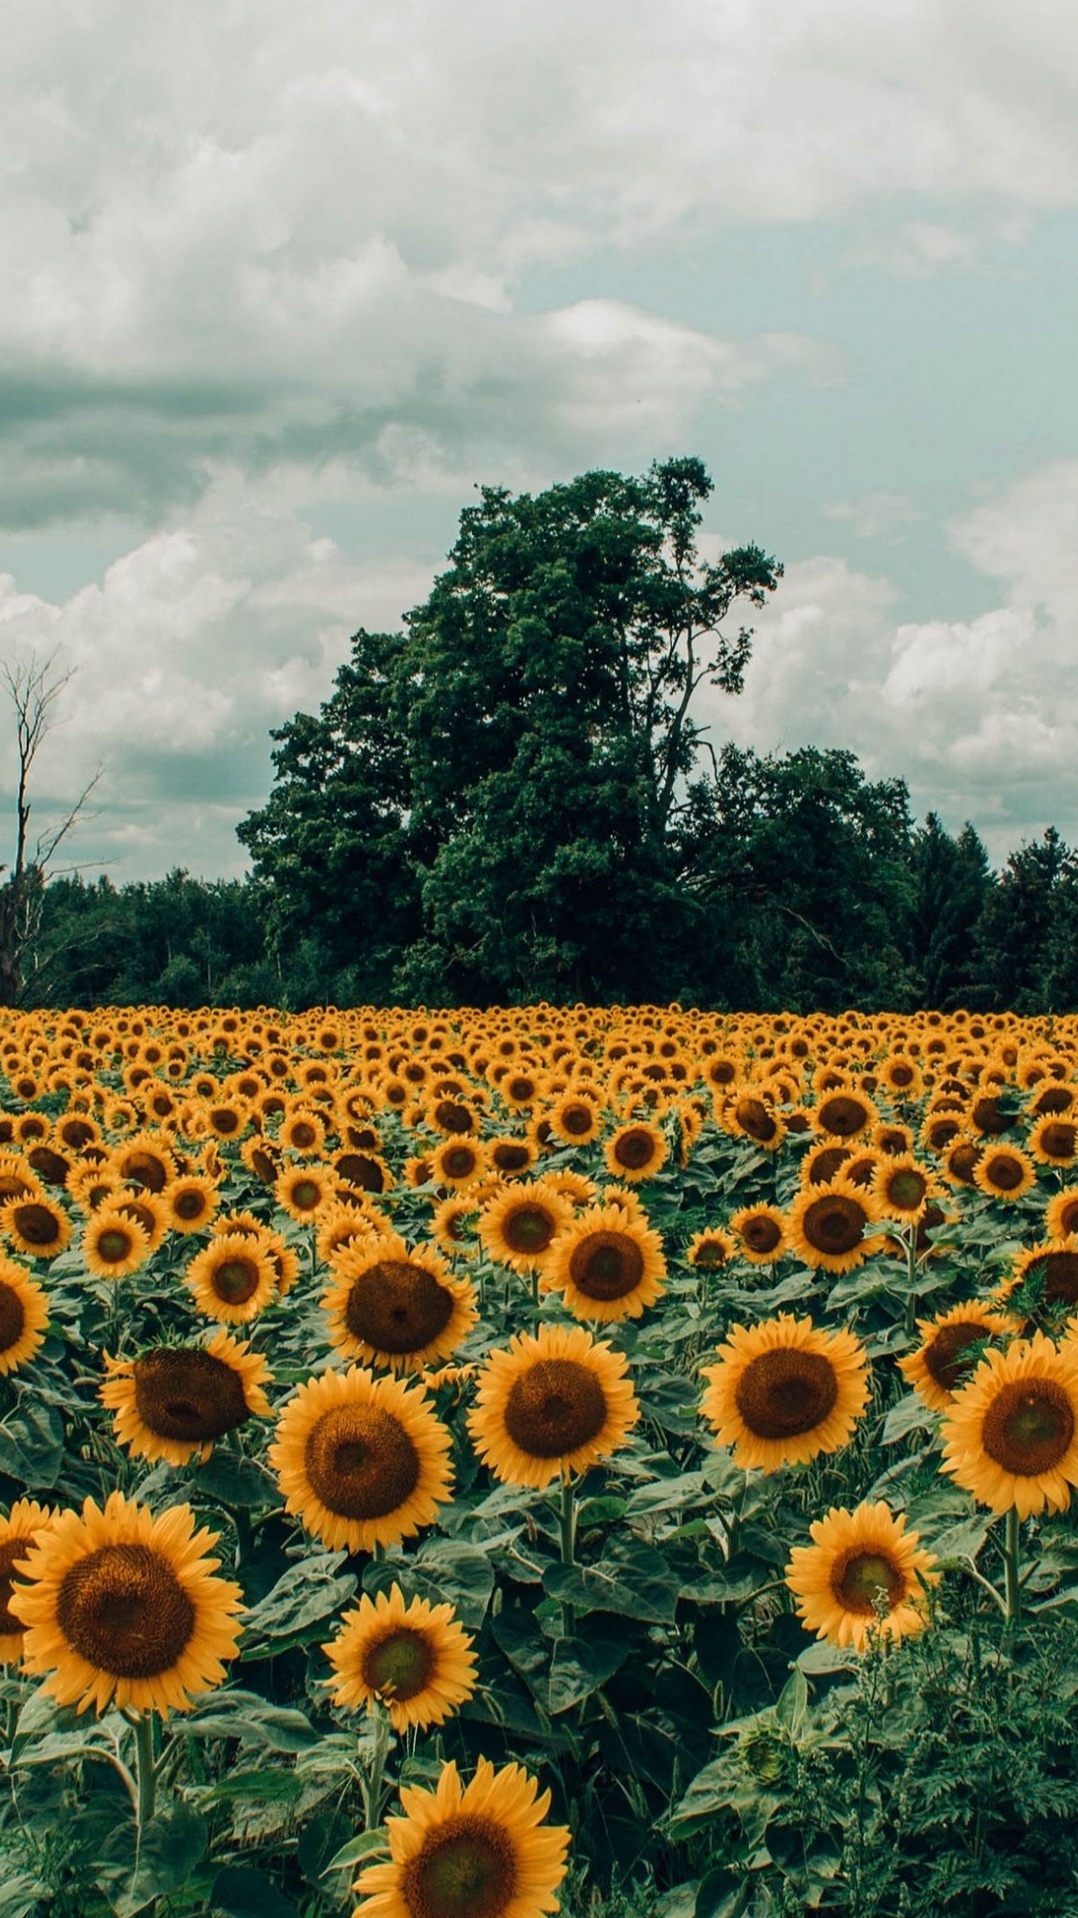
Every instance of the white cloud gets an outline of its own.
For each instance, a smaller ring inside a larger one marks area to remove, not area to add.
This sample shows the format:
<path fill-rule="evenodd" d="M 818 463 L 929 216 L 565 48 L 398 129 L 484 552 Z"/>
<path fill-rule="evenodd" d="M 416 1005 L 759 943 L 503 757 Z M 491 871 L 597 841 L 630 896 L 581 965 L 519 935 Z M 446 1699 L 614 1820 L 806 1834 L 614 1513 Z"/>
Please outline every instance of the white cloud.
<path fill-rule="evenodd" d="M 905 528 L 920 517 L 920 510 L 908 493 L 882 490 L 872 492 L 850 499 L 839 499 L 822 504 L 821 510 L 825 516 L 837 522 L 846 523 L 858 538 L 869 539 L 884 537 L 893 542 L 902 536 Z"/>
<path fill-rule="evenodd" d="M 915 812 L 936 808 L 953 828 L 972 818 L 996 860 L 1055 822 L 1070 843 L 1078 843 L 1078 643 L 1078 461 L 1054 463 L 1022 477 L 956 521 L 949 531 L 955 548 L 1001 587 L 1004 603 L 970 621 L 895 622 L 896 590 L 886 581 L 825 557 L 790 566 L 773 600 L 755 619 L 756 639 L 742 699 L 712 704 L 716 734 L 762 750 L 787 751 L 806 744 L 851 747 L 874 778 L 902 775 L 909 781 Z"/>

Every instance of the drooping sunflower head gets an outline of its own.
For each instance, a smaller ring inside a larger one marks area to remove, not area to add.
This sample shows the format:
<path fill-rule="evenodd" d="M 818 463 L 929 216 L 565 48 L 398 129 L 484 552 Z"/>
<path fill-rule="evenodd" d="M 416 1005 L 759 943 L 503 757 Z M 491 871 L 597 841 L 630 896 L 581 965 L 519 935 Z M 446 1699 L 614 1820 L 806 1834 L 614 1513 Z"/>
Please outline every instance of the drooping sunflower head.
<path fill-rule="evenodd" d="M 515 1182 L 506 1186 L 481 1212 L 478 1227 L 480 1242 L 488 1257 L 516 1271 L 526 1273 L 542 1267 L 557 1236 L 573 1222 L 572 1205 L 546 1180 L 532 1183 Z"/>
<path fill-rule="evenodd" d="M 202 1313 L 225 1323 L 240 1324 L 252 1320 L 272 1302 L 278 1291 L 278 1272 L 261 1239 L 238 1231 L 218 1235 L 192 1260 L 185 1273 L 185 1281 Z"/>
<path fill-rule="evenodd" d="M 268 1457 L 285 1496 L 286 1508 L 331 1549 L 370 1550 L 377 1544 L 394 1545 L 433 1521 L 451 1489 L 450 1434 L 434 1414 L 424 1390 L 391 1376 L 376 1379 L 370 1371 L 354 1367 L 343 1373 L 330 1371 L 300 1387 L 281 1415 Z"/>
<path fill-rule="evenodd" d="M 61 1512 L 39 1536 L 18 1570 L 25 1583 L 13 1590 L 9 1608 L 25 1629 L 23 1667 L 32 1675 L 49 1674 L 44 1688 L 62 1705 L 73 1705 L 81 1712 L 93 1704 L 99 1715 L 110 1708 L 165 1714 L 189 1709 L 197 1696 L 218 1685 L 237 1646 L 242 1595 L 236 1583 L 215 1576 L 220 1560 L 205 1555 L 218 1535 L 199 1529 L 190 1505 L 173 1506 L 156 1519 L 149 1508 L 114 1491 L 102 1510 L 88 1497 L 81 1512 Z"/>
<path fill-rule="evenodd" d="M 462 1627 L 449 1603 L 434 1605 L 420 1597 L 407 1602 L 396 1581 L 390 1591 L 362 1597 L 357 1608 L 345 1613 L 332 1640 L 322 1647 L 335 1673 L 327 1687 L 336 1706 L 355 1710 L 379 1702 L 385 1705 L 394 1729 L 402 1734 L 413 1726 L 423 1730 L 446 1721 L 475 1690 L 476 1664 L 472 1638 Z"/>
<path fill-rule="evenodd" d="M 837 1645 L 862 1651 L 875 1635 L 895 1639 L 921 1631 L 927 1623 L 928 1588 L 938 1580 L 935 1557 L 921 1547 L 918 1533 L 906 1530 L 905 1514 L 896 1517 L 884 1503 L 864 1502 L 853 1511 L 836 1507 L 810 1527 L 813 1545 L 793 1548 L 785 1579 L 806 1629 Z"/>
<path fill-rule="evenodd" d="M 435 1792 L 416 1787 L 401 1787 L 402 1816 L 386 1819 L 391 1860 L 366 1867 L 353 1887 L 362 1899 L 356 1918 L 541 1918 L 560 1909 L 557 1893 L 565 1874 L 570 1831 L 543 1824 L 551 1803 L 549 1790 L 539 1794 L 536 1780 L 515 1763 L 498 1770 L 480 1757 L 473 1782 L 463 1787 L 454 1760 L 444 1766 Z"/>
<path fill-rule="evenodd" d="M 1078 1483 L 1078 1345 L 1066 1340 L 1059 1348 L 1039 1332 L 1030 1339 L 1017 1341 L 1005 1352 L 987 1350 L 972 1379 L 956 1395 L 943 1420 L 944 1459 L 941 1468 L 981 1503 L 1000 1513 L 1015 1508 L 1022 1519 L 1047 1507 L 1063 1511 L 1070 1503 L 1071 1487 Z"/>
<path fill-rule="evenodd" d="M 932 1410 L 943 1412 L 949 1409 L 957 1392 L 968 1382 L 992 1339 L 1007 1339 L 1019 1329 L 1018 1322 L 978 1300 L 972 1300 L 954 1306 L 936 1317 L 917 1321 L 922 1343 L 915 1351 L 898 1360 L 899 1368 L 911 1386 Z"/>
<path fill-rule="evenodd" d="M 21 1661 L 24 1639 L 24 1628 L 20 1620 L 9 1610 L 16 1579 L 25 1576 L 24 1561 L 29 1550 L 56 1516 L 53 1511 L 33 1501 L 23 1499 L 15 1502 L 6 1518 L 0 1517 L 0 1663 L 8 1664 Z"/>
<path fill-rule="evenodd" d="M 419 1370 L 434 1360 L 449 1356 L 478 1320 L 474 1289 L 469 1280 L 452 1274 L 440 1256 L 429 1246 L 410 1247 L 394 1232 L 367 1238 L 343 1253 L 335 1263 L 334 1278 L 320 1301 L 328 1319 L 330 1345 L 349 1358 L 398 1371 Z"/>
<path fill-rule="evenodd" d="M 268 1417 L 271 1409 L 263 1388 L 271 1376 L 265 1359 L 221 1329 L 208 1344 L 177 1347 L 161 1345 L 127 1360 L 105 1358 L 109 1375 L 100 1388 L 101 1402 L 114 1413 L 115 1438 L 132 1456 L 182 1465 L 196 1457 L 206 1459 L 212 1451 L 214 1442 L 255 1416 Z"/>
<path fill-rule="evenodd" d="M 662 1294 L 665 1287 L 666 1266 L 660 1234 L 648 1226 L 642 1216 L 617 1201 L 588 1208 L 568 1224 L 554 1242 L 540 1276 L 541 1292 L 559 1291 L 568 1310 L 579 1319 L 604 1322 L 640 1317 Z"/>
<path fill-rule="evenodd" d="M 868 1368 L 865 1350 L 851 1333 L 819 1330 L 809 1321 L 784 1314 L 752 1327 L 736 1326 L 718 1349 L 719 1364 L 703 1369 L 709 1384 L 700 1407 L 719 1444 L 733 1446 L 737 1465 L 772 1472 L 784 1465 L 800 1464 L 846 1445 L 868 1399 Z"/>
<path fill-rule="evenodd" d="M 583 1471 L 620 1448 L 640 1415 L 624 1355 L 597 1341 L 581 1326 L 541 1325 L 535 1334 L 516 1334 L 507 1347 L 493 1351 L 479 1373 L 476 1403 L 468 1417 L 469 1430 L 480 1456 L 499 1479 L 540 1490 L 560 1475 Z"/>
<path fill-rule="evenodd" d="M 747 1088 L 739 1096 L 734 1098 L 727 1109 L 727 1115 L 737 1133 L 752 1140 L 754 1144 L 767 1151 L 779 1151 L 785 1137 L 786 1129 L 782 1119 L 774 1110 L 772 1104 L 760 1096 L 759 1091 Z"/>

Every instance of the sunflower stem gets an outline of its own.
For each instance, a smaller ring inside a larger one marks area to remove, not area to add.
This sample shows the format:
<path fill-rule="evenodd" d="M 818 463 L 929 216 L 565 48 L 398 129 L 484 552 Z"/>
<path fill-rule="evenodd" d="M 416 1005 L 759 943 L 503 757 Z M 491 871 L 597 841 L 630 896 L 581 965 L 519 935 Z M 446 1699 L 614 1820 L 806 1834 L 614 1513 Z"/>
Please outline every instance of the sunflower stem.
<path fill-rule="evenodd" d="M 363 1793 L 366 1827 L 368 1831 L 380 1827 L 385 1796 L 385 1770 L 389 1747 L 391 1726 L 388 1713 L 377 1705 L 371 1708 L 375 1723 L 375 1741 L 368 1775 Z"/>
<path fill-rule="evenodd" d="M 560 1498 L 560 1547 L 562 1564 L 571 1567 L 575 1562 L 575 1542 L 576 1516 L 574 1484 L 568 1473 L 562 1475 Z M 575 1633 L 575 1608 L 567 1601 L 562 1601 L 562 1620 L 563 1636 L 570 1637 Z"/>
<path fill-rule="evenodd" d="M 1005 1588 L 1005 1612 L 1008 1623 L 1016 1623 L 1020 1617 L 1021 1603 L 1020 1558 L 1020 1521 L 1017 1507 L 1013 1506 L 1007 1511 L 1005 1518 L 1004 1550 Z"/>
<path fill-rule="evenodd" d="M 139 1715 L 134 1722 L 136 1753 L 137 1804 L 136 1811 L 139 1836 L 153 1816 L 155 1805 L 156 1780 L 154 1738 L 154 1713 Z"/>
<path fill-rule="evenodd" d="M 916 1327 L 916 1243 L 917 1233 L 915 1221 L 910 1220 L 907 1225 L 907 1267 L 908 1287 L 905 1317 L 905 1330 L 912 1335 Z"/>

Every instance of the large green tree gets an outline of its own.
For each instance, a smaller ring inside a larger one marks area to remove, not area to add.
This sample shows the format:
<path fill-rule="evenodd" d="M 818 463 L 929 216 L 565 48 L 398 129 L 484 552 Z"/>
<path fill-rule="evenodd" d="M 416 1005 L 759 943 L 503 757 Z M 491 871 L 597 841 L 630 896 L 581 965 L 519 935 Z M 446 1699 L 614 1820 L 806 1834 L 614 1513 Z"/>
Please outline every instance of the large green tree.
<path fill-rule="evenodd" d="M 696 698 L 705 684 L 731 695 L 740 691 L 752 632 L 724 627 L 738 603 L 760 607 L 783 569 L 756 545 L 734 548 L 712 562 L 700 557 L 697 529 L 713 483 L 698 458 L 655 463 L 641 478 L 596 471 L 532 496 L 488 487 L 463 514 L 447 569 L 398 635 L 357 634 L 353 658 L 318 717 L 300 714 L 275 735 L 275 792 L 238 830 L 272 899 L 281 936 L 316 924 L 340 963 L 348 953 L 372 989 L 428 999 L 663 998 L 679 988 L 700 915 L 683 857 L 693 840 L 682 830 L 705 735 Z"/>

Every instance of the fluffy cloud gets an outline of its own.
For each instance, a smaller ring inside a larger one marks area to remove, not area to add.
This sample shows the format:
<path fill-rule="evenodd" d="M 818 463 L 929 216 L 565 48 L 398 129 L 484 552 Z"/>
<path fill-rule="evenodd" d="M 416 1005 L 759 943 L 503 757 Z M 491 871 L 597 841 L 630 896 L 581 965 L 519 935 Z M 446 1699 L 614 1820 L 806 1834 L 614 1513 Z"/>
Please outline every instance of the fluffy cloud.
<path fill-rule="evenodd" d="M 129 0 L 15 0 L 6 17 L 0 104 L 11 152 L 0 208 L 0 349 L 1 523 L 19 527 L 107 510 L 154 517 L 199 497 L 207 459 L 258 471 L 344 459 L 380 482 L 434 475 L 450 490 L 494 449 L 507 478 L 638 456 L 658 420 L 672 434 L 705 396 L 725 397 L 780 371 L 834 378 L 806 340 L 720 340 L 603 301 L 544 316 L 513 306 L 521 275 L 586 259 L 600 245 L 640 256 L 700 223 L 807 220 L 885 206 L 899 193 L 993 207 L 998 221 L 1078 199 L 1078 16 L 1065 0 L 1036 0 L 1019 14 L 996 0 L 963 11 L 934 0 L 803 0 L 677 0 L 668 8 L 477 0 L 464 10 L 425 0 L 358 9 L 343 0 L 222 0 L 214 7 L 140 10 Z M 964 262 L 970 244 L 951 212 L 908 224 L 913 271 Z"/>
<path fill-rule="evenodd" d="M 972 818 L 996 859 L 1055 822 L 1071 843 L 1078 842 L 1078 764 L 1073 753 L 1078 717 L 1078 652 L 1073 641 L 1078 613 L 1078 461 L 1056 462 L 1025 476 L 956 521 L 949 530 L 954 548 L 1001 588 L 1004 603 L 969 621 L 896 622 L 896 591 L 885 579 L 858 572 L 842 560 L 822 558 L 790 566 L 774 600 L 756 619 L 756 641 L 743 699 L 711 707 L 716 731 L 763 750 L 789 750 L 808 743 L 852 747 L 874 777 L 905 776 L 917 811 L 936 808 L 952 828 Z"/>

